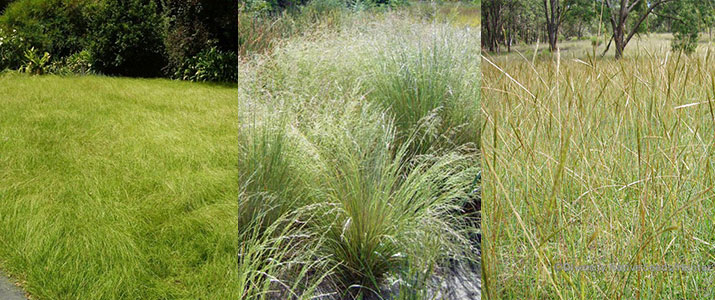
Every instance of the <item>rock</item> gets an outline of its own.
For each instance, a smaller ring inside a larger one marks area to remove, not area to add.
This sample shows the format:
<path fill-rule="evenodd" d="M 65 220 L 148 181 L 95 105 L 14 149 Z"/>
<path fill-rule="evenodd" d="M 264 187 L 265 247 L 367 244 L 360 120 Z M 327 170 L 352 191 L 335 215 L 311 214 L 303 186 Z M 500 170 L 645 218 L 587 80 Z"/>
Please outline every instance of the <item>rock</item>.
<path fill-rule="evenodd" d="M 28 299 L 25 295 L 24 291 L 17 286 L 8 278 L 1 273 L 0 274 L 0 299 L 5 300 L 26 300 Z"/>

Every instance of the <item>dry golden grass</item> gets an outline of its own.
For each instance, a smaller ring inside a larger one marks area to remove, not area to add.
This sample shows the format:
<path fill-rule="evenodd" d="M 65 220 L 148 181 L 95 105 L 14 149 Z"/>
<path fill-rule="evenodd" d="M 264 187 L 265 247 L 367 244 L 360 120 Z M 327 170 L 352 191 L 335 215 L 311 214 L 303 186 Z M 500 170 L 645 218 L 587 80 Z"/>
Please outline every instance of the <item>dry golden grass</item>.
<path fill-rule="evenodd" d="M 715 296 L 711 287 L 715 276 L 715 230 L 714 152 L 715 142 L 715 55 L 712 48 L 702 47 L 690 57 L 665 51 L 662 41 L 644 41 L 649 47 L 639 47 L 634 43 L 622 60 L 562 56 L 560 60 L 512 55 L 498 57 L 486 56 L 483 65 L 482 111 L 484 122 L 482 146 L 485 172 L 483 183 L 483 275 L 485 294 L 492 299 L 599 299 L 603 298 L 684 299 L 709 299 Z M 662 265 L 677 266 L 667 270 L 653 270 Z M 677 265 L 706 268 L 698 270 L 688 270 Z"/>

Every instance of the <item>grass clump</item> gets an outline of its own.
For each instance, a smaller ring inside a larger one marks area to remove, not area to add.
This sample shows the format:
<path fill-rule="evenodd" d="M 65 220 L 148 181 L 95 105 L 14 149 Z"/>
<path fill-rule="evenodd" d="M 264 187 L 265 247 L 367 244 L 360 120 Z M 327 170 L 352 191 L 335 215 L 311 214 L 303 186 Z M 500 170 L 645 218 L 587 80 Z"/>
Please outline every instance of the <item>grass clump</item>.
<path fill-rule="evenodd" d="M 394 142 L 394 129 L 383 114 L 372 114 L 362 111 L 359 117 L 347 116 L 338 119 L 351 121 L 344 123 L 331 122 L 332 129 L 318 140 L 319 173 L 317 177 L 318 199 L 335 207 L 335 219 L 325 224 L 319 224 L 317 228 L 327 227 L 325 254 L 338 264 L 344 286 L 357 285 L 377 290 L 381 282 L 389 273 L 397 271 L 403 260 L 411 263 L 410 267 L 422 269 L 440 263 L 439 259 L 458 253 L 467 243 L 462 231 L 467 227 L 463 220 L 451 214 L 460 209 L 460 200 L 466 198 L 467 186 L 476 173 L 476 161 L 457 154 L 411 160 L 406 157 L 408 143 L 393 153 L 391 146 Z M 412 164 L 408 170 L 407 160 Z"/>
<path fill-rule="evenodd" d="M 300 228 L 301 238 L 292 239 L 296 246 L 265 254 L 266 259 L 281 265 L 294 265 L 293 261 L 321 261 L 320 267 L 301 264 L 305 269 L 276 268 L 269 274 L 286 286 L 271 293 L 270 284 L 252 291 L 253 295 L 269 294 L 284 297 L 308 298 L 319 295 L 334 299 L 384 296 L 384 289 L 396 284 L 404 288 L 402 296 L 421 294 L 450 258 L 474 259 L 474 250 L 467 236 L 476 229 L 470 223 L 472 217 L 462 213 L 462 206 L 471 199 L 474 179 L 479 171 L 477 151 L 478 133 L 467 131 L 477 116 L 465 112 L 477 104 L 472 72 L 477 63 L 454 63 L 464 45 L 478 42 L 467 31 L 449 25 L 416 21 L 402 13 L 381 13 L 372 15 L 343 15 L 337 30 L 321 29 L 285 40 L 269 54 L 256 56 L 243 63 L 239 97 L 241 128 L 239 157 L 240 183 L 247 188 L 239 200 L 240 214 L 246 214 L 243 230 L 250 232 L 260 225 L 250 222 L 258 216 L 268 216 L 262 222 L 270 226 L 300 211 L 304 213 L 298 222 L 277 226 L 286 230 Z M 426 126 L 432 126 L 431 133 L 449 142 L 449 147 L 423 146 Z M 395 93 L 386 85 L 412 85 L 414 89 L 403 94 Z M 260 238 L 296 236 L 277 232 L 263 234 Z M 431 108 L 423 110 L 407 107 L 420 101 Z M 388 74 L 403 67 L 416 69 L 397 75 Z M 452 139 L 451 130 L 472 138 Z M 310 244 L 310 259 L 298 253 Z M 244 272 L 256 274 L 259 268 L 248 266 Z M 465 61 L 476 54 L 464 49 Z M 410 114 L 405 120 L 400 113 Z"/>
<path fill-rule="evenodd" d="M 390 50 L 382 54 L 378 71 L 374 72 L 370 85 L 372 91 L 368 95 L 368 99 L 379 103 L 390 110 L 395 117 L 395 122 L 400 132 L 410 134 L 419 131 L 422 135 L 417 145 L 416 153 L 425 153 L 439 149 L 429 149 L 433 146 L 454 149 L 453 146 L 478 141 L 479 134 L 477 113 L 479 73 L 477 51 L 473 51 L 474 44 L 469 44 L 476 40 L 469 31 L 456 31 L 445 28 L 439 28 L 416 45 L 404 39 L 385 48 Z M 406 138 L 403 133 L 402 139 Z"/>
<path fill-rule="evenodd" d="M 705 49 L 691 56 L 641 48 L 637 56 L 633 53 L 620 60 L 575 58 L 558 61 L 513 59 L 502 57 L 485 57 L 490 63 L 483 68 L 484 157 L 483 270 L 485 292 L 492 298 L 632 298 L 659 299 L 712 297 L 713 264 L 715 260 L 712 244 L 715 239 L 712 229 L 714 200 L 713 153 L 715 121 L 712 102 L 715 98 L 715 72 L 712 49 Z"/>

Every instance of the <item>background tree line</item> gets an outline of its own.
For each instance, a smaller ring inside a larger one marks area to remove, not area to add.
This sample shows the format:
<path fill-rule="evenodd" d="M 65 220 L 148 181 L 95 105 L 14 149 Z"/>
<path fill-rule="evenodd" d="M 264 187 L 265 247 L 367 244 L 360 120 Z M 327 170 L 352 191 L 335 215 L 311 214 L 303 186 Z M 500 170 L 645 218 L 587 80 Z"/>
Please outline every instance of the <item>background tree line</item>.
<path fill-rule="evenodd" d="M 234 0 L 11 0 L 0 0 L 0 69 L 14 69 L 27 70 L 36 73 L 52 72 L 59 73 L 98 73 L 110 75 L 149 77 L 159 76 L 198 81 L 235 81 L 237 77 L 237 24 L 238 2 Z"/>
<path fill-rule="evenodd" d="M 608 39 L 607 52 L 613 43 L 616 58 L 622 57 L 623 51 L 632 38 L 640 33 L 659 32 L 670 32 L 674 34 L 673 49 L 685 51 L 689 53 L 695 50 L 700 32 L 708 30 L 711 34 L 715 16 L 715 0 L 482 0 L 482 48 L 492 52 L 511 51 L 512 45 L 519 43 L 531 44 L 537 41 L 548 43 L 551 50 L 555 50 L 561 40 L 591 36 L 594 44 L 600 44 L 599 33 Z"/>

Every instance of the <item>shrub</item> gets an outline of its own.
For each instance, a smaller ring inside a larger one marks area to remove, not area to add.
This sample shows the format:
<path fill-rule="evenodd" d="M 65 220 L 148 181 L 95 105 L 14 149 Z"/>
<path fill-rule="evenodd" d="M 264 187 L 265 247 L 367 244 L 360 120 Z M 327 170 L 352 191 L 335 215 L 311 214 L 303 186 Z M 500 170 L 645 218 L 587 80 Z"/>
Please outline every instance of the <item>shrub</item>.
<path fill-rule="evenodd" d="M 236 51 L 238 46 L 237 27 L 237 2 L 233 0 L 210 1 L 202 0 L 168 0 L 163 2 L 163 9 L 168 21 L 166 29 L 165 45 L 167 53 L 168 69 L 173 72 L 188 59 L 205 49 L 210 40 L 216 41 L 216 46 L 223 51 Z"/>
<path fill-rule="evenodd" d="M 177 70 L 173 77 L 184 80 L 197 81 L 229 82 L 233 82 L 237 81 L 237 54 L 233 52 L 219 50 L 216 46 L 212 46 L 193 57 L 185 61 Z"/>
<path fill-rule="evenodd" d="M 82 50 L 85 46 L 88 26 L 86 15 L 91 13 L 87 11 L 93 1 L 89 0 L 20 0 L 10 4 L 0 18 L 0 24 L 6 31 L 15 30 L 17 35 L 23 38 L 27 45 L 26 49 L 33 47 L 39 51 L 51 53 L 55 58 L 60 58 Z"/>
<path fill-rule="evenodd" d="M 673 34 L 673 38 L 671 46 L 672 50 L 677 52 L 681 51 L 687 54 L 692 54 L 696 49 L 698 44 L 699 32 L 699 28 L 695 20 L 687 20 L 682 22 L 675 22 L 673 26 L 674 33 Z"/>
<path fill-rule="evenodd" d="M 92 73 L 92 63 L 91 65 L 92 58 L 90 53 L 88 50 L 84 50 L 73 54 L 61 60 L 55 60 L 50 68 L 50 73 L 63 74 L 76 74 L 83 75 Z"/>
<path fill-rule="evenodd" d="M 186 60 L 198 54 L 205 46 L 209 39 L 209 33 L 206 27 L 201 20 L 197 17 L 201 9 L 200 1 L 196 0 L 190 1 L 168 1 L 167 7 L 165 7 L 165 13 L 169 15 L 169 24 L 165 40 L 165 44 L 170 71 L 176 69 Z"/>
<path fill-rule="evenodd" d="M 98 5 L 97 12 L 92 18 L 90 40 L 88 47 L 93 59 L 92 63 L 94 69 L 105 74 L 116 75 L 151 77 L 161 75 L 161 71 L 165 64 L 163 40 L 161 32 L 162 20 L 155 1 L 130 0 L 126 1 L 114 0 L 107 0 Z"/>
<path fill-rule="evenodd" d="M 24 52 L 25 60 L 24 64 L 20 67 L 20 71 L 26 73 L 34 75 L 41 75 L 47 73 L 51 56 L 48 52 L 44 52 L 41 56 L 38 51 L 34 47 Z"/>
<path fill-rule="evenodd" d="M 680 32 L 676 32 L 674 35 L 671 46 L 673 51 L 681 51 L 687 54 L 691 54 L 696 51 L 698 40 L 698 33 L 696 32 L 684 33 Z"/>
<path fill-rule="evenodd" d="M 28 49 L 23 38 L 17 35 L 15 31 L 7 31 L 0 28 L 0 70 L 7 69 L 15 69 L 20 66 L 24 58 L 24 49 Z"/>

